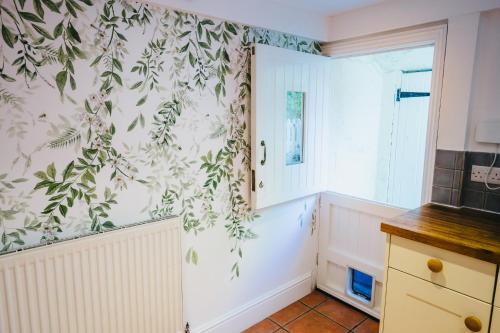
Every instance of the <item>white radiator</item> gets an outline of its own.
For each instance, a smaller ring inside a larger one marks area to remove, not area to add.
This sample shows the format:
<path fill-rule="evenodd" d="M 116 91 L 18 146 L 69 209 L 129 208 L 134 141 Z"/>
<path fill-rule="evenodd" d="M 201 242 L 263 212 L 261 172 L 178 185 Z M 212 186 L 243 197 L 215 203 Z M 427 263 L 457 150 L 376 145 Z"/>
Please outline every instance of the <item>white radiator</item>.
<path fill-rule="evenodd" d="M 37 332 L 90 332 L 95 333 L 120 332 L 151 332 L 174 333 L 182 331 L 181 252 L 180 239 L 180 220 L 170 219 L 126 228 L 0 256 L 0 333 Z"/>

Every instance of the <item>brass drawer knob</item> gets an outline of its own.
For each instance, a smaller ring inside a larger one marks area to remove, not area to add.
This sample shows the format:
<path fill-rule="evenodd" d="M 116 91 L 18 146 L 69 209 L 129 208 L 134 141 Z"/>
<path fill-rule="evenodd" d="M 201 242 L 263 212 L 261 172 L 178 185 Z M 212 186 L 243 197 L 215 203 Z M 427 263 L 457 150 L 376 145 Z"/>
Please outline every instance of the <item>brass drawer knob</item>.
<path fill-rule="evenodd" d="M 441 272 L 443 268 L 443 264 L 441 260 L 434 258 L 432 258 L 427 261 L 427 266 L 432 272 L 437 273 Z"/>
<path fill-rule="evenodd" d="M 474 316 L 468 316 L 464 321 L 465 325 L 470 331 L 475 332 L 480 332 L 482 328 L 482 324 L 480 319 L 478 317 Z"/>

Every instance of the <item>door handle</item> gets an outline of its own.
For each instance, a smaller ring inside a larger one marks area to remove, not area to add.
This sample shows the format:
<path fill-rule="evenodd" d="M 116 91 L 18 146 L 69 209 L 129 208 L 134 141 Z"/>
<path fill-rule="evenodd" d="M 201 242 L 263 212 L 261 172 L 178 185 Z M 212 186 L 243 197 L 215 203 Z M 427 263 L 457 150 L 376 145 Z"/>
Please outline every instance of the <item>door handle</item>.
<path fill-rule="evenodd" d="M 260 144 L 263 149 L 264 149 L 263 152 L 263 158 L 260 162 L 261 165 L 263 166 L 266 162 L 267 157 L 266 156 L 267 154 L 265 141 L 263 140 L 261 140 Z"/>

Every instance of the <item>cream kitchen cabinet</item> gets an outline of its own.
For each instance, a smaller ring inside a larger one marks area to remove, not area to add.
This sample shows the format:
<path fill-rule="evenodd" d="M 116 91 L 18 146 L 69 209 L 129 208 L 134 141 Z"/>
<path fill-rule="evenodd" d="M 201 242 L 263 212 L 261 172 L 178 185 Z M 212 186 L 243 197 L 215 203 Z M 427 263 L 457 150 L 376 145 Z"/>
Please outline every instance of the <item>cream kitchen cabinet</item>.
<path fill-rule="evenodd" d="M 500 278 L 497 278 L 497 284 L 495 296 L 494 306 L 492 314 L 492 321 L 490 331 L 490 333 L 500 333 Z"/>
<path fill-rule="evenodd" d="M 490 333 L 500 333 L 500 307 L 496 306 L 495 306 L 493 310 L 492 317 L 492 322 L 491 326 Z"/>
<path fill-rule="evenodd" d="M 381 222 L 381 231 L 387 233 L 383 297 L 381 309 L 380 333 L 468 333 L 472 332 L 493 333 L 500 333 L 500 282 L 498 282 L 498 266 L 500 262 L 500 215 L 481 211 L 428 204 L 390 219 Z"/>
<path fill-rule="evenodd" d="M 495 296 L 495 300 L 494 302 L 495 306 L 500 307 L 500 277 L 498 280 L 497 278 L 497 283 Z"/>
<path fill-rule="evenodd" d="M 488 332 L 490 324 L 495 289 L 497 265 L 393 235 L 389 235 L 387 243 L 384 302 L 380 328 L 380 333 L 467 333 L 471 332 L 494 333 L 500 333 L 499 329 L 500 323 L 493 322 L 492 330 Z"/>
<path fill-rule="evenodd" d="M 392 235 L 391 240 L 390 249 L 389 266 L 433 283 L 475 298 L 491 304 L 495 288 L 496 265 L 480 260 L 456 253 Z M 441 266 L 439 272 L 433 272 L 433 264 Z"/>
<path fill-rule="evenodd" d="M 487 332 L 490 318 L 491 304 L 486 303 L 402 272 L 389 267 L 388 278 L 388 287 L 385 300 L 384 333 L 444 333 Z M 467 329 L 468 324 L 472 329 Z"/>

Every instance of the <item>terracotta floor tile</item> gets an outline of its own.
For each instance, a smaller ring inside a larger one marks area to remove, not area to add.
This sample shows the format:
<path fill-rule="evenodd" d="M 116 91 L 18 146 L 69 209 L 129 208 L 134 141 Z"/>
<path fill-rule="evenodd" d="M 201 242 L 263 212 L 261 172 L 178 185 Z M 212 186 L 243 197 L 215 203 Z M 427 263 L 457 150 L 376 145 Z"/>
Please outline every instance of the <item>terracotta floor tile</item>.
<path fill-rule="evenodd" d="M 347 330 L 339 325 L 333 321 L 325 317 L 318 313 L 313 310 L 301 317 L 292 322 L 285 327 L 290 333 L 347 333 Z"/>
<path fill-rule="evenodd" d="M 268 319 L 266 319 L 243 331 L 243 333 L 271 333 L 276 331 L 279 327 L 277 324 Z"/>
<path fill-rule="evenodd" d="M 379 331 L 379 322 L 370 318 L 366 320 L 353 330 L 353 332 L 358 333 L 378 333 Z"/>
<path fill-rule="evenodd" d="M 277 312 L 270 316 L 271 319 L 282 326 L 283 326 L 295 319 L 309 310 L 309 308 L 300 302 L 296 302 Z"/>
<path fill-rule="evenodd" d="M 279 330 L 274 333 L 288 333 L 286 330 L 282 329 Z"/>
<path fill-rule="evenodd" d="M 321 303 L 327 299 L 327 296 L 317 290 L 314 291 L 308 295 L 302 298 L 300 301 L 310 307 L 314 307 Z"/>
<path fill-rule="evenodd" d="M 368 317 L 361 312 L 341 302 L 334 299 L 330 299 L 322 304 L 316 308 L 317 311 L 325 315 L 345 327 L 351 329 Z"/>

